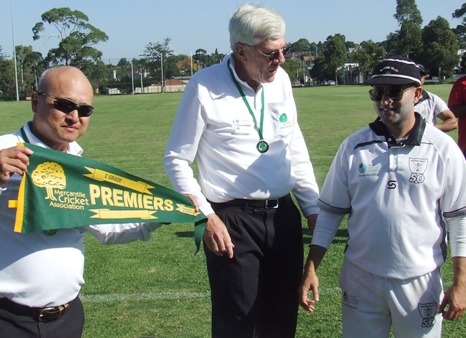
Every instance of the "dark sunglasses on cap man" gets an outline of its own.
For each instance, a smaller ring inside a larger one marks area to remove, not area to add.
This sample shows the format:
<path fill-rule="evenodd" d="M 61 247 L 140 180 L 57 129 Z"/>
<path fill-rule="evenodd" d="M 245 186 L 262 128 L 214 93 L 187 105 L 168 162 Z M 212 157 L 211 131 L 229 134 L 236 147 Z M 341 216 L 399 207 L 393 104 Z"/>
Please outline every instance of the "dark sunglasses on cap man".
<path fill-rule="evenodd" d="M 369 90 L 369 95 L 372 101 L 381 101 L 384 96 L 394 101 L 398 101 L 402 100 L 404 92 L 409 89 L 415 87 L 413 86 L 408 86 L 410 87 L 402 86 L 390 86 L 385 88 L 381 87 L 373 87 L 373 88 Z"/>

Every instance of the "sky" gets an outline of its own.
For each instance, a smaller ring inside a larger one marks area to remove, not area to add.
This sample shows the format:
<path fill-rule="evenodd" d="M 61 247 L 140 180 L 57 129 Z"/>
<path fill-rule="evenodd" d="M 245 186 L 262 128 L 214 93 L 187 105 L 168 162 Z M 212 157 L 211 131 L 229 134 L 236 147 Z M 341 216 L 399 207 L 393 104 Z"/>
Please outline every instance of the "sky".
<path fill-rule="evenodd" d="M 149 43 L 161 43 L 167 38 L 171 39 L 170 48 L 177 54 L 193 55 L 197 49 L 205 49 L 209 55 L 217 51 L 224 54 L 230 51 L 229 43 L 228 22 L 235 9 L 246 1 L 234 0 L 59 0 L 0 0 L 0 45 L 7 58 L 13 55 L 13 45 L 30 45 L 45 56 L 48 50 L 58 46 L 58 39 L 51 36 L 57 33 L 53 26 L 45 24 L 47 36 L 35 41 L 32 38 L 32 27 L 41 20 L 41 15 L 52 8 L 65 7 L 80 11 L 87 15 L 90 23 L 104 32 L 109 36 L 108 41 L 94 46 L 103 52 L 103 62 L 116 64 L 120 58 L 140 58 Z M 337 34 L 345 35 L 347 41 L 359 43 L 365 40 L 384 41 L 388 34 L 400 28 L 394 16 L 396 9 L 396 0 L 263 0 L 259 2 L 281 14 L 286 22 L 286 40 L 293 43 L 303 37 L 311 42 L 325 41 L 327 37 Z M 450 23 L 451 28 L 461 24 L 461 20 L 452 18 L 451 14 L 463 4 L 466 0 L 415 0 L 423 20 L 423 27 L 440 15 Z"/>

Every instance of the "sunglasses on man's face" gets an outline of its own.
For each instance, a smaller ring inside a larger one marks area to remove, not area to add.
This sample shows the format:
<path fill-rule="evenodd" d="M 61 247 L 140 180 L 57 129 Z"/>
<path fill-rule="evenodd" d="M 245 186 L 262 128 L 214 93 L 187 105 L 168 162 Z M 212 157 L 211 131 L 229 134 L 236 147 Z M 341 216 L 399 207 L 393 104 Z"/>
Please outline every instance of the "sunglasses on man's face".
<path fill-rule="evenodd" d="M 279 50 L 274 51 L 267 53 L 266 53 L 255 47 L 251 45 L 246 44 L 246 45 L 255 50 L 262 55 L 266 57 L 271 61 L 276 60 L 280 58 L 280 53 L 284 55 L 285 56 L 290 49 L 292 47 L 289 45 L 287 45 L 283 48 Z"/>
<path fill-rule="evenodd" d="M 63 98 L 56 97 L 47 93 L 43 92 L 38 92 L 38 95 L 50 97 L 50 98 L 54 99 L 53 106 L 58 110 L 66 114 L 68 114 L 77 109 L 79 117 L 89 117 L 92 113 L 94 109 L 93 105 L 81 104 L 77 104 L 70 100 Z"/>
<path fill-rule="evenodd" d="M 374 87 L 370 90 L 369 91 L 369 95 L 372 101 L 381 101 L 384 96 L 394 101 L 398 101 L 402 100 L 404 92 L 409 89 L 414 87 L 411 86 L 407 87 L 394 86 L 390 86 L 385 88 L 381 87 Z"/>

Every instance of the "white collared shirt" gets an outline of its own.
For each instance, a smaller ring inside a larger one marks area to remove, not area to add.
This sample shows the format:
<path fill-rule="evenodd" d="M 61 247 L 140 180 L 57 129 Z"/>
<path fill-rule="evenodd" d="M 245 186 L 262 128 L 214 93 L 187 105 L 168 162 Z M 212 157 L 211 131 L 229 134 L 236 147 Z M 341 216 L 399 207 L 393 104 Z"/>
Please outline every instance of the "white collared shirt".
<path fill-rule="evenodd" d="M 424 90 L 422 98 L 414 107 L 415 112 L 418 112 L 424 119 L 428 123 L 433 125 L 437 124 L 436 120 L 438 115 L 445 111 L 450 110 L 449 109 L 445 101 L 435 94 Z"/>
<path fill-rule="evenodd" d="M 83 284 L 84 255 L 83 238 L 87 230 L 104 243 L 108 244 L 119 243 L 125 243 L 136 240 L 149 240 L 151 233 L 161 224 L 149 223 L 111 224 L 58 230 L 54 235 L 50 236 L 43 232 L 23 233 L 17 233 L 13 231 L 16 214 L 16 210 L 8 206 L 10 200 L 17 200 L 19 184 L 21 179 L 19 175 L 13 174 L 7 184 L 7 188 L 0 196 L 0 298 L 5 297 L 17 303 L 33 307 L 44 307 L 61 305 L 75 299 Z M 16 146 L 18 142 L 25 142 L 18 130 L 16 133 L 0 136 L 0 149 Z M 33 135 L 27 122 L 23 127 L 28 142 L 43 147 L 47 147 Z M 75 142 L 71 142 L 68 153 L 75 155 L 82 155 L 82 148 Z"/>
<path fill-rule="evenodd" d="M 369 273 L 384 277 L 403 279 L 420 276 L 432 271 L 444 263 L 446 256 L 446 225 L 443 219 L 465 217 L 466 213 L 466 163 L 460 150 L 452 138 L 431 125 L 426 124 L 418 115 L 417 126 L 407 140 L 397 145 L 389 137 L 367 126 L 349 137 L 342 143 L 331 166 L 320 195 L 321 208 L 333 214 L 349 214 L 348 225 L 349 237 L 345 254 L 345 258 Z M 338 227 L 338 219 L 322 224 L 319 216 L 311 244 L 328 247 Z"/>
<path fill-rule="evenodd" d="M 265 153 L 260 153 L 256 147 L 259 140 L 258 129 L 227 67 L 228 61 L 234 59 L 228 56 L 223 62 L 196 73 L 187 85 L 179 106 L 165 153 L 164 162 L 165 169 L 175 189 L 181 193 L 194 195 L 198 202 L 202 212 L 206 215 L 214 212 L 207 200 L 218 203 L 236 199 L 258 199 L 279 198 L 293 191 L 305 216 L 317 212 L 318 189 L 305 141 L 298 124 L 296 107 L 289 78 L 283 69 L 279 68 L 273 82 L 265 83 L 256 93 L 249 85 L 238 78 L 232 64 L 231 69 L 259 123 L 262 105 L 261 96 L 263 90 L 265 99 L 263 130 L 263 138 L 269 145 L 269 150 Z M 197 181 L 190 166 L 196 159 L 199 170 L 199 176 Z"/>

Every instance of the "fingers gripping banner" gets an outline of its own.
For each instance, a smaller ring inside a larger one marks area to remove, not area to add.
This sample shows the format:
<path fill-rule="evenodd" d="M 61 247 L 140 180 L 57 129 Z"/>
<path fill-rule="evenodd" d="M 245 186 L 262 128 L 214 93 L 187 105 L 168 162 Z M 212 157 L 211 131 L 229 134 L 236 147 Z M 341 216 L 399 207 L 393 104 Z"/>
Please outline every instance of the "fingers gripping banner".
<path fill-rule="evenodd" d="M 9 201 L 9 207 L 17 208 L 14 232 L 28 232 L 41 231 L 101 224 L 137 222 L 150 222 L 171 223 L 196 222 L 205 217 L 197 212 L 188 198 L 172 190 L 132 175 L 113 167 L 96 161 L 25 143 L 34 153 L 29 158 L 30 163 L 22 178 L 17 201 Z"/>

